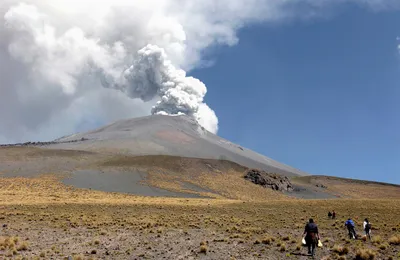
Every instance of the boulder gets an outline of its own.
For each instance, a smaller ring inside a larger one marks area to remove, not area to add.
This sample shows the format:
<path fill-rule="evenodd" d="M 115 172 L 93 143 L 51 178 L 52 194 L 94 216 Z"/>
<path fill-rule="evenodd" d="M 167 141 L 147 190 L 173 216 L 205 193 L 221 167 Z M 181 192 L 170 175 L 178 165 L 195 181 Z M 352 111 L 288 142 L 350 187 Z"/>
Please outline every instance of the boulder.
<path fill-rule="evenodd" d="M 277 191 L 287 191 L 289 192 L 294 190 L 293 186 L 290 181 L 288 177 L 281 175 L 273 173 L 267 173 L 267 172 L 254 169 L 251 169 L 246 171 L 244 178 L 254 183 L 255 184 L 260 185 L 266 188 L 270 188 Z"/>

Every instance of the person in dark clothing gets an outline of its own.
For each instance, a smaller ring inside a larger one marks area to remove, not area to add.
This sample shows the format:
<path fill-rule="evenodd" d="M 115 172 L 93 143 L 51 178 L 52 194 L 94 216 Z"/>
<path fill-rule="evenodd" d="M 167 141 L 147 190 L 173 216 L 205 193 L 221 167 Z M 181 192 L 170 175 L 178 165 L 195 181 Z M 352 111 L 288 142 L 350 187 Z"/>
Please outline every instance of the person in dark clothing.
<path fill-rule="evenodd" d="M 332 213 L 332 219 L 335 219 L 336 215 L 336 212 L 334 210 Z"/>
<path fill-rule="evenodd" d="M 308 249 L 308 254 L 314 256 L 315 252 L 315 249 L 318 244 L 318 241 L 320 238 L 318 230 L 318 226 L 315 224 L 313 219 L 309 219 L 309 221 L 305 227 L 305 232 L 304 230 L 303 237 L 305 234 L 305 239 Z"/>
<path fill-rule="evenodd" d="M 328 218 L 332 218 L 332 214 L 330 210 L 328 213 Z"/>
<path fill-rule="evenodd" d="M 371 224 L 367 218 L 365 218 L 363 225 L 364 230 L 365 232 L 365 236 L 371 240 L 371 228 L 372 228 Z"/>
<path fill-rule="evenodd" d="M 357 235 L 356 236 L 355 225 L 352 219 L 350 218 L 345 222 L 345 226 L 347 227 L 349 233 L 349 237 L 355 239 L 356 239 Z"/>

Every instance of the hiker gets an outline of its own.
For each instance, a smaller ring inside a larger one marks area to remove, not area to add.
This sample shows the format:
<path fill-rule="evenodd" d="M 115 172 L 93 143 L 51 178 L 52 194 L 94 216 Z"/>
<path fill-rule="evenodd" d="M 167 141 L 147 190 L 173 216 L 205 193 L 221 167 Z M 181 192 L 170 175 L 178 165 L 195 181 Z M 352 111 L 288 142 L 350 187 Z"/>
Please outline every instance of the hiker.
<path fill-rule="evenodd" d="M 335 219 L 336 215 L 336 213 L 333 209 L 332 215 L 332 219 Z"/>
<path fill-rule="evenodd" d="M 357 235 L 356 236 L 355 225 L 352 219 L 350 218 L 345 222 L 345 226 L 347 227 L 349 233 L 349 237 L 355 239 L 356 239 Z"/>
<path fill-rule="evenodd" d="M 328 218 L 332 218 L 332 214 L 330 210 L 328 213 Z"/>
<path fill-rule="evenodd" d="M 308 223 L 306 224 L 304 234 L 303 232 L 303 237 L 305 234 L 305 238 L 306 244 L 308 248 L 308 254 L 314 256 L 315 252 L 315 249 L 318 244 L 318 242 L 320 239 L 320 238 L 317 225 L 315 224 L 313 219 L 311 218 L 310 218 Z"/>
<path fill-rule="evenodd" d="M 371 240 L 371 236 L 370 234 L 372 225 L 371 227 L 371 224 L 367 218 L 365 218 L 363 225 L 364 230 L 365 232 L 365 236 Z"/>

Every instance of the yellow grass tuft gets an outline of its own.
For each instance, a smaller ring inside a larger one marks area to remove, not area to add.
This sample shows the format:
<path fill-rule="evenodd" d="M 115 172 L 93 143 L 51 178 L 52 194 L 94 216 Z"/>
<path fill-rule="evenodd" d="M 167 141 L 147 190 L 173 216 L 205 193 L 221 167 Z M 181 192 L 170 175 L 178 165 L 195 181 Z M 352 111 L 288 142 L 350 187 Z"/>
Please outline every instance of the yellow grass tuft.
<path fill-rule="evenodd" d="M 24 251 L 28 250 L 28 243 L 26 242 L 22 242 L 22 243 L 18 245 L 17 250 L 20 251 Z"/>
<path fill-rule="evenodd" d="M 268 245 L 270 245 L 272 241 L 271 237 L 264 237 L 266 238 L 262 239 L 262 243 Z"/>
<path fill-rule="evenodd" d="M 400 235 L 395 235 L 389 238 L 389 244 L 396 245 L 400 245 Z"/>
<path fill-rule="evenodd" d="M 383 240 L 381 236 L 375 236 L 373 237 L 372 238 L 372 243 L 380 245 L 378 244 L 380 244 L 384 241 Z"/>
<path fill-rule="evenodd" d="M 332 250 L 336 253 L 340 255 L 346 255 L 350 252 L 349 251 L 348 247 L 337 245 L 335 245 Z"/>
<path fill-rule="evenodd" d="M 371 260 L 375 259 L 376 255 L 376 254 L 373 250 L 369 249 L 361 249 L 357 250 L 355 259 L 358 260 Z"/>
<path fill-rule="evenodd" d="M 202 245 L 200 248 L 200 253 L 202 253 L 206 254 L 208 250 L 207 246 L 206 245 Z"/>

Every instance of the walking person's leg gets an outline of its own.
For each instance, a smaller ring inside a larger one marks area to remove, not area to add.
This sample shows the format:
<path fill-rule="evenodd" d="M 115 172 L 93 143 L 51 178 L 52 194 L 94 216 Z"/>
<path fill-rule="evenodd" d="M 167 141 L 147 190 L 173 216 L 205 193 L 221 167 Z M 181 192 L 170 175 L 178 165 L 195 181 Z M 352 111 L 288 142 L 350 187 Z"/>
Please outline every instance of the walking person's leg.
<path fill-rule="evenodd" d="M 312 244 L 312 248 L 311 255 L 314 256 L 315 254 L 316 243 L 314 241 Z"/>
<path fill-rule="evenodd" d="M 355 232 L 354 227 L 350 227 L 349 232 L 350 235 L 350 239 L 354 239 L 355 237 Z"/>

